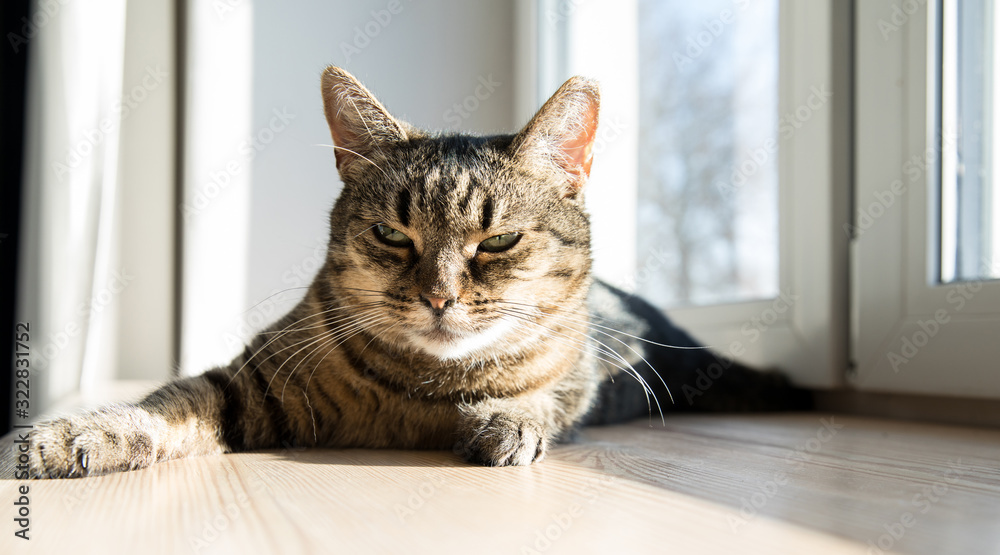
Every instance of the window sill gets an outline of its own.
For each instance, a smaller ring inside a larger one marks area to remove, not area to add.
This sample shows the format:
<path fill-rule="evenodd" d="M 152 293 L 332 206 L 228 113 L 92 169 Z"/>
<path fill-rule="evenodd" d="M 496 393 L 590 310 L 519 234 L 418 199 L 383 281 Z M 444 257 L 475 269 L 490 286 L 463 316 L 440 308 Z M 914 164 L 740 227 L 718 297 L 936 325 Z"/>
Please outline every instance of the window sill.
<path fill-rule="evenodd" d="M 277 450 L 170 461 L 145 470 L 86 479 L 30 482 L 31 534 L 34 546 L 44 552 L 66 552 L 90 545 L 104 553 L 131 553 L 137 545 L 158 545 L 165 553 L 193 549 L 197 552 L 305 551 L 314 550 L 409 552 L 467 550 L 470 545 L 489 546 L 488 552 L 651 552 L 670 546 L 677 551 L 855 553 L 882 539 L 892 550 L 916 553 L 983 552 L 1000 543 L 995 499 L 1000 479 L 991 469 L 1000 458 L 1000 432 L 819 413 L 775 415 L 671 416 L 664 427 L 643 420 L 629 425 L 586 429 L 579 443 L 555 447 L 544 462 L 525 468 L 484 468 L 460 463 L 452 453 L 355 450 Z M 20 481 L 12 481 L 11 434 L 1 440 L 0 499 L 14 500 Z M 116 395 L 134 397 L 150 385 L 123 384 Z M 114 395 L 80 400 L 84 406 Z M 885 535 L 902 529 L 901 538 Z"/>

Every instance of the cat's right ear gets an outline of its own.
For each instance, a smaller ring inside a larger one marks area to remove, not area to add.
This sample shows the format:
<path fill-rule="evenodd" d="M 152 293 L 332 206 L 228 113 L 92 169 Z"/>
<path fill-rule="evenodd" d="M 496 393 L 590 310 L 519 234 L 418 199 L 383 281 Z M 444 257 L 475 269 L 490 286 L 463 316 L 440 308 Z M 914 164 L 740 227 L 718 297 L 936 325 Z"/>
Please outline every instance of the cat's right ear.
<path fill-rule="evenodd" d="M 329 65 L 322 75 L 322 93 L 325 113 L 334 143 L 337 167 L 341 172 L 351 163 L 360 160 L 369 160 L 371 154 L 378 150 L 380 144 L 406 140 L 408 126 L 392 117 L 385 108 L 354 76 L 340 68 Z"/>
<path fill-rule="evenodd" d="M 522 163 L 553 176 L 561 184 L 564 198 L 577 198 L 589 178 L 597 129 L 600 100 L 599 87 L 596 81 L 577 76 L 566 81 L 541 108 L 527 125 L 515 138 L 512 146 L 516 158 Z"/>

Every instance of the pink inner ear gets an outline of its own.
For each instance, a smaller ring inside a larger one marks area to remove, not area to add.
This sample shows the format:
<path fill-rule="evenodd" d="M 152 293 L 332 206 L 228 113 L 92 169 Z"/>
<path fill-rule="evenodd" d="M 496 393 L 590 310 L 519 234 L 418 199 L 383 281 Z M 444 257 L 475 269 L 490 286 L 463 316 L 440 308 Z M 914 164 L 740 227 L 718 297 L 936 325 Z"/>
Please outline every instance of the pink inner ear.
<path fill-rule="evenodd" d="M 339 120 L 335 120 L 330 123 L 331 134 L 335 147 L 335 153 L 336 167 L 340 170 L 345 163 L 358 157 L 356 153 L 353 149 L 359 148 L 359 137 L 343 129 L 343 122 Z"/>
<path fill-rule="evenodd" d="M 583 185 L 582 181 L 589 178 L 593 157 L 593 149 L 598 123 L 598 112 L 596 106 L 590 102 L 586 109 L 579 116 L 579 121 L 565 137 L 560 146 L 563 156 L 560 164 L 564 170 L 579 179 L 578 188 Z"/>
<path fill-rule="evenodd" d="M 335 120 L 328 120 L 332 139 L 335 146 L 334 150 L 335 154 L 336 166 L 339 170 L 345 161 L 349 153 L 342 150 L 346 142 L 345 138 L 338 128 L 340 123 Z"/>

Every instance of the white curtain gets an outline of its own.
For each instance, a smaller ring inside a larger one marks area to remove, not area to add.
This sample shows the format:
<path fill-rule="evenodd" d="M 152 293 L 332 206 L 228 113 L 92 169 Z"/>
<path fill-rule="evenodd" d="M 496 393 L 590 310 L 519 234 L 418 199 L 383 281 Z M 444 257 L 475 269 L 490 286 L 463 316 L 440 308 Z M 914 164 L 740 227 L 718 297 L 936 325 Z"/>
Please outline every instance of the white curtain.
<path fill-rule="evenodd" d="M 111 372 L 115 366 L 113 340 L 115 298 L 122 278 L 117 272 L 114 245 L 118 205 L 118 164 L 126 10 L 126 0 L 89 0 L 64 2 L 46 1 L 34 3 L 38 32 L 32 38 L 29 62 L 23 238 L 21 248 L 18 320 L 30 322 L 33 357 L 32 408 L 35 416 L 50 402 L 76 390 L 86 388 Z"/>

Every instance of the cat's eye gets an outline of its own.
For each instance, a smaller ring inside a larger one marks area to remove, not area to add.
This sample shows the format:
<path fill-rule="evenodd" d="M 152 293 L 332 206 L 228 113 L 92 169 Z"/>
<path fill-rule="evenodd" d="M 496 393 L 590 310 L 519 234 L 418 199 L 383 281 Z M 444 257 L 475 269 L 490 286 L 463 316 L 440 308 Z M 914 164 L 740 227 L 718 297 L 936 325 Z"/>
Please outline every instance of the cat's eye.
<path fill-rule="evenodd" d="M 521 237 L 521 233 L 508 233 L 491 237 L 480 243 L 479 250 L 492 253 L 496 253 L 505 251 L 517 244 Z"/>
<path fill-rule="evenodd" d="M 413 242 L 407 235 L 395 229 L 385 225 L 377 224 L 375 227 L 375 231 L 376 237 L 386 244 L 391 246 L 404 248 L 412 246 Z"/>

